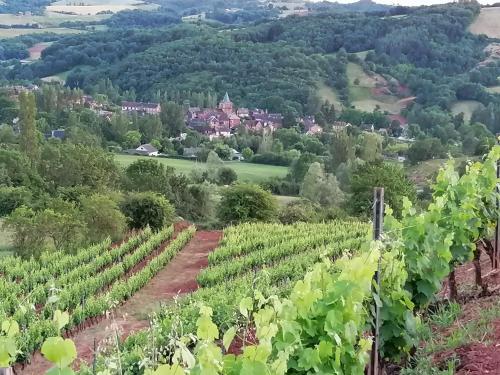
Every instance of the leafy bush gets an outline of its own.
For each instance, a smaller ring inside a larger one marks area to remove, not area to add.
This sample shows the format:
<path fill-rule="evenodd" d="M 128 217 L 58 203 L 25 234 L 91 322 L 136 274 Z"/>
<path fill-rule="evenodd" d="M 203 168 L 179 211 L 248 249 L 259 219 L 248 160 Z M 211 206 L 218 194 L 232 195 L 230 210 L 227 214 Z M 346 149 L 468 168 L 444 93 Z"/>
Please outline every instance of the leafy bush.
<path fill-rule="evenodd" d="M 29 205 L 31 198 L 31 192 L 24 187 L 12 187 L 0 186 L 0 217 L 8 215 L 12 212 L 17 208 L 23 205 Z"/>
<path fill-rule="evenodd" d="M 265 181 L 259 184 L 263 189 L 271 192 L 277 195 L 282 195 L 295 196 L 299 194 L 300 186 L 297 182 L 293 181 L 289 178 L 272 177 Z"/>
<path fill-rule="evenodd" d="M 347 203 L 347 207 L 351 214 L 358 215 L 369 215 L 371 211 L 374 187 L 385 187 L 385 202 L 393 208 L 395 215 L 400 216 L 403 209 L 403 198 L 407 197 L 410 201 L 414 202 L 416 198 L 416 190 L 414 184 L 407 178 L 403 169 L 399 166 L 381 162 L 375 162 L 362 164 L 354 171 L 351 186 L 351 195 L 350 199 Z"/>
<path fill-rule="evenodd" d="M 218 170 L 218 180 L 219 184 L 224 185 L 229 185 L 236 181 L 238 177 L 236 173 L 232 168 L 228 167 L 223 167 Z"/>
<path fill-rule="evenodd" d="M 174 216 L 174 208 L 167 199 L 160 195 L 149 192 L 144 193 L 137 193 L 130 196 L 122 203 L 121 208 L 122 212 L 127 218 L 129 223 L 129 227 L 136 229 L 140 229 L 149 226 L 155 231 L 157 231 L 173 222 Z"/>
<path fill-rule="evenodd" d="M 126 218 L 119 208 L 118 205 L 111 197 L 99 194 L 94 195 L 83 199 L 81 206 L 82 214 L 87 224 L 87 231 L 89 239 L 93 242 L 101 242 L 109 236 L 114 240 L 117 240 L 122 238 L 126 228 L 127 224 Z"/>
<path fill-rule="evenodd" d="M 255 185 L 247 184 L 239 184 L 230 187 L 224 191 L 218 208 L 218 216 L 221 221 L 226 224 L 231 224 L 243 222 L 264 221 L 273 221 L 277 215 L 277 204 L 275 199 L 270 193 Z"/>
<path fill-rule="evenodd" d="M 298 222 L 316 222 L 318 219 L 318 215 L 317 213 L 321 208 L 309 201 L 305 200 L 299 200 L 288 203 L 285 207 L 280 210 L 279 215 L 279 219 L 282 224 L 292 224 Z"/>

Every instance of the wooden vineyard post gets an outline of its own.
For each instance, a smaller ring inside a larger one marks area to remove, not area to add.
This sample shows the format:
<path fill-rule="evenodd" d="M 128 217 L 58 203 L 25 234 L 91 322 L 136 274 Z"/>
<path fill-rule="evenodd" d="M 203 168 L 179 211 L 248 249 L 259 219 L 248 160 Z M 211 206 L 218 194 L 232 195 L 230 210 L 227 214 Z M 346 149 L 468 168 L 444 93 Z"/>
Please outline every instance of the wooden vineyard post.
<path fill-rule="evenodd" d="M 494 269 L 498 269 L 499 267 L 499 249 L 500 231 L 499 218 L 497 215 L 497 219 L 495 231 L 495 241 L 494 246 L 493 261 L 492 268 Z M 497 182 L 496 190 L 497 194 L 496 203 L 496 211 L 498 215 L 500 204 L 498 196 L 499 192 L 499 187 Z M 496 170 L 497 174 L 497 179 L 500 178 L 500 161 L 497 161 L 497 166 Z"/>
<path fill-rule="evenodd" d="M 93 355 L 92 368 L 92 372 L 94 375 L 98 372 L 96 372 L 97 358 L 97 346 L 96 339 L 94 336 L 93 345 Z"/>
<path fill-rule="evenodd" d="M 13 369 L 10 367 L 8 368 L 0 368 L 0 375 L 14 375 Z"/>
<path fill-rule="evenodd" d="M 378 304 L 375 304 L 374 328 L 373 329 L 373 340 L 369 366 L 368 369 L 368 375 L 380 375 L 379 350 L 380 310 Z M 375 188 L 374 191 L 373 214 L 373 240 L 380 240 L 383 228 L 384 210 L 384 188 Z M 376 283 L 377 287 L 376 293 L 379 293 L 381 281 L 380 282 L 381 260 L 379 257 L 378 265 L 378 269 L 374 276 L 374 282 Z"/>

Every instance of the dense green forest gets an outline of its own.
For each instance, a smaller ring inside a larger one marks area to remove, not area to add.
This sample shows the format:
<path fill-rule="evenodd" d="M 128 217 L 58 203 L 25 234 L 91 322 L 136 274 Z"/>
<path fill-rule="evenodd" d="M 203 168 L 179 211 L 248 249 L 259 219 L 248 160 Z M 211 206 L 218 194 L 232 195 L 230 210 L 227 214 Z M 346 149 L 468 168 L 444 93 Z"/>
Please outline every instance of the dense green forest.
<path fill-rule="evenodd" d="M 67 81 L 69 86 L 89 89 L 102 79 L 109 77 L 115 85 L 124 90 L 134 89 L 139 99 L 151 100 L 160 93 L 168 90 L 213 91 L 220 95 L 226 91 L 240 104 L 264 106 L 276 96 L 283 99 L 275 108 L 284 111 L 292 107 L 299 113 L 307 113 L 309 96 L 319 79 L 326 80 L 332 87 L 342 90 L 346 85 L 344 52 L 351 53 L 369 51 L 365 61 L 358 61 L 366 70 L 397 78 L 417 96 L 417 102 L 425 107 L 436 105 L 446 111 L 455 100 L 477 100 L 486 105 L 499 100 L 483 88 L 500 74 L 500 66 L 493 64 L 478 68 L 478 64 L 485 59 L 484 49 L 491 40 L 467 33 L 467 27 L 479 11 L 479 6 L 472 4 L 453 5 L 416 8 L 403 17 L 383 17 L 367 14 L 343 14 L 327 13 L 306 17 L 289 17 L 281 20 L 265 21 L 248 27 L 228 29 L 224 26 L 194 25 L 176 25 L 160 29 L 135 29 L 116 27 L 104 32 L 65 37 L 44 51 L 42 60 L 28 66 L 20 66 L 6 73 L 8 79 L 34 79 L 71 70 Z M 134 12 L 126 12 L 115 17 L 116 25 L 124 25 L 131 18 L 131 25 L 142 26 L 141 16 Z M 164 22 L 176 22 L 173 16 Z"/>
<path fill-rule="evenodd" d="M 227 91 L 237 105 L 264 108 L 292 116 L 318 115 L 325 98 L 317 94 L 320 85 L 327 85 L 346 108 L 350 108 L 356 83 L 348 77 L 347 66 L 355 62 L 367 76 L 380 75 L 394 87 L 407 90 L 397 98 L 414 95 L 416 100 L 400 112 L 410 122 L 409 135 L 416 138 L 422 135 L 431 136 L 446 145 L 462 141 L 471 130 L 462 128 L 464 117 L 451 114 L 452 105 L 461 100 L 473 100 L 480 104 L 472 115 L 472 122 L 482 123 L 493 133 L 500 131 L 497 119 L 500 114 L 500 96 L 485 88 L 497 85 L 500 74 L 500 62 L 492 60 L 487 64 L 482 63 L 487 57 L 484 48 L 494 40 L 468 33 L 467 28 L 480 11 L 480 5 L 473 3 L 414 8 L 394 7 L 388 13 L 343 13 L 326 11 L 306 17 L 291 17 L 247 23 L 244 27 L 202 22 L 180 24 L 180 15 L 220 9 L 230 5 L 249 9 L 258 5 L 252 1 L 242 5 L 233 0 L 225 3 L 205 2 L 202 10 L 195 1 L 163 1 L 161 9 L 155 12 L 133 11 L 121 12 L 106 20 L 109 30 L 78 35 L 64 36 L 43 51 L 41 60 L 25 66 L 8 59 L 0 69 L 0 76 L 9 81 L 31 82 L 43 77 L 65 73 L 67 86 L 82 89 L 93 94 L 106 93 L 115 104 L 124 98 L 151 101 L 173 100 L 179 104 L 205 94 L 220 97 Z M 19 38 L 3 44 L 4 59 L 25 57 L 22 47 L 31 42 Z M 345 111 L 342 118 L 356 125 L 362 125 L 369 114 Z M 380 121 L 382 109 L 371 122 L 377 128 L 388 127 L 387 120 Z M 475 135 L 483 133 L 476 128 Z"/>
<path fill-rule="evenodd" d="M 52 0 L 4 0 L 0 5 L 0 13 L 10 13 L 27 12 L 31 12 L 36 14 L 43 13 L 44 8 L 52 2 Z"/>

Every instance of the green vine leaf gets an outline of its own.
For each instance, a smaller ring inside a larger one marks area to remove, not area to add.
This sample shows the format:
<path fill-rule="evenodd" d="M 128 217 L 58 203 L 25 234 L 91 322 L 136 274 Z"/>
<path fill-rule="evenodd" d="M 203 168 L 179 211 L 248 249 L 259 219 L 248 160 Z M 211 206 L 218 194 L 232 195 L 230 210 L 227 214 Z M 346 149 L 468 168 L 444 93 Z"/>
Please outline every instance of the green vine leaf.
<path fill-rule="evenodd" d="M 226 331 L 223 336 L 223 345 L 226 351 L 228 350 L 236 334 L 236 328 L 234 327 L 232 327 Z"/>
<path fill-rule="evenodd" d="M 77 353 L 75 345 L 73 341 L 69 339 L 64 339 L 60 337 L 49 337 L 44 343 L 41 350 L 42 353 L 46 359 L 55 365 L 60 369 L 63 369 L 71 365 L 71 363 L 77 358 Z"/>
<path fill-rule="evenodd" d="M 56 324 L 58 330 L 60 330 L 66 326 L 69 322 L 69 314 L 66 312 L 61 312 L 60 310 L 56 310 L 54 314 L 53 320 Z"/>
<path fill-rule="evenodd" d="M 17 322 L 13 320 L 6 320 L 2 322 L 1 329 L 5 336 L 11 338 L 15 336 L 19 333 L 19 326 Z"/>

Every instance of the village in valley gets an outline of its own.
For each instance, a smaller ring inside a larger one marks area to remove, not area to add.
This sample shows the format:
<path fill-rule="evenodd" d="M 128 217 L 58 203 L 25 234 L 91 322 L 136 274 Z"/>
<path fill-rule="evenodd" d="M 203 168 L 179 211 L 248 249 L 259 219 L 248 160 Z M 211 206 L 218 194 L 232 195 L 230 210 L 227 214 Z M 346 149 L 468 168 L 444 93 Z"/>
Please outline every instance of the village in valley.
<path fill-rule="evenodd" d="M 212 141 L 228 139 L 242 131 L 262 136 L 271 135 L 279 129 L 284 128 L 285 116 L 281 113 L 274 113 L 262 108 L 254 108 L 238 107 L 226 92 L 216 106 L 210 107 L 191 106 L 188 100 L 183 101 L 182 108 L 184 115 L 184 130 L 175 136 L 170 137 L 170 141 L 184 141 L 189 131 L 195 132 Z M 69 90 L 61 105 L 69 110 L 81 108 L 90 110 L 109 124 L 114 116 L 121 113 L 129 116 L 150 117 L 159 117 L 162 112 L 162 104 L 158 102 L 145 102 L 126 100 L 121 101 L 121 105 L 114 104 L 105 95 L 99 94 L 93 95 L 84 94 L 78 90 Z M 361 131 L 377 134 L 384 137 L 390 137 L 397 142 L 406 143 L 414 141 L 408 135 L 408 124 L 404 116 L 384 113 L 390 128 L 377 127 L 372 123 L 364 123 L 357 126 Z M 347 121 L 337 119 L 328 124 L 319 124 L 313 114 L 294 118 L 297 128 L 302 134 L 310 136 L 317 136 L 324 132 L 327 126 L 328 131 L 339 132 L 346 131 L 353 125 Z M 148 156 L 173 156 L 168 153 L 161 152 L 158 145 L 152 145 L 150 140 L 132 148 L 120 150 L 126 154 Z M 20 93 L 25 92 L 40 92 L 42 88 L 36 85 L 12 86 L 7 88 L 10 98 L 17 100 Z M 49 130 L 44 138 L 64 140 L 67 136 L 67 130 L 63 128 Z M 188 159 L 198 159 L 201 147 L 184 147 L 181 156 Z M 229 159 L 240 161 L 245 160 L 241 150 L 231 149 Z M 407 158 L 397 155 L 386 155 L 386 158 L 404 162 Z M 50 83 L 44 87 L 58 88 L 60 84 Z M 330 106 L 329 102 L 325 102 L 326 107 Z M 211 101 L 216 102 L 216 96 Z"/>

